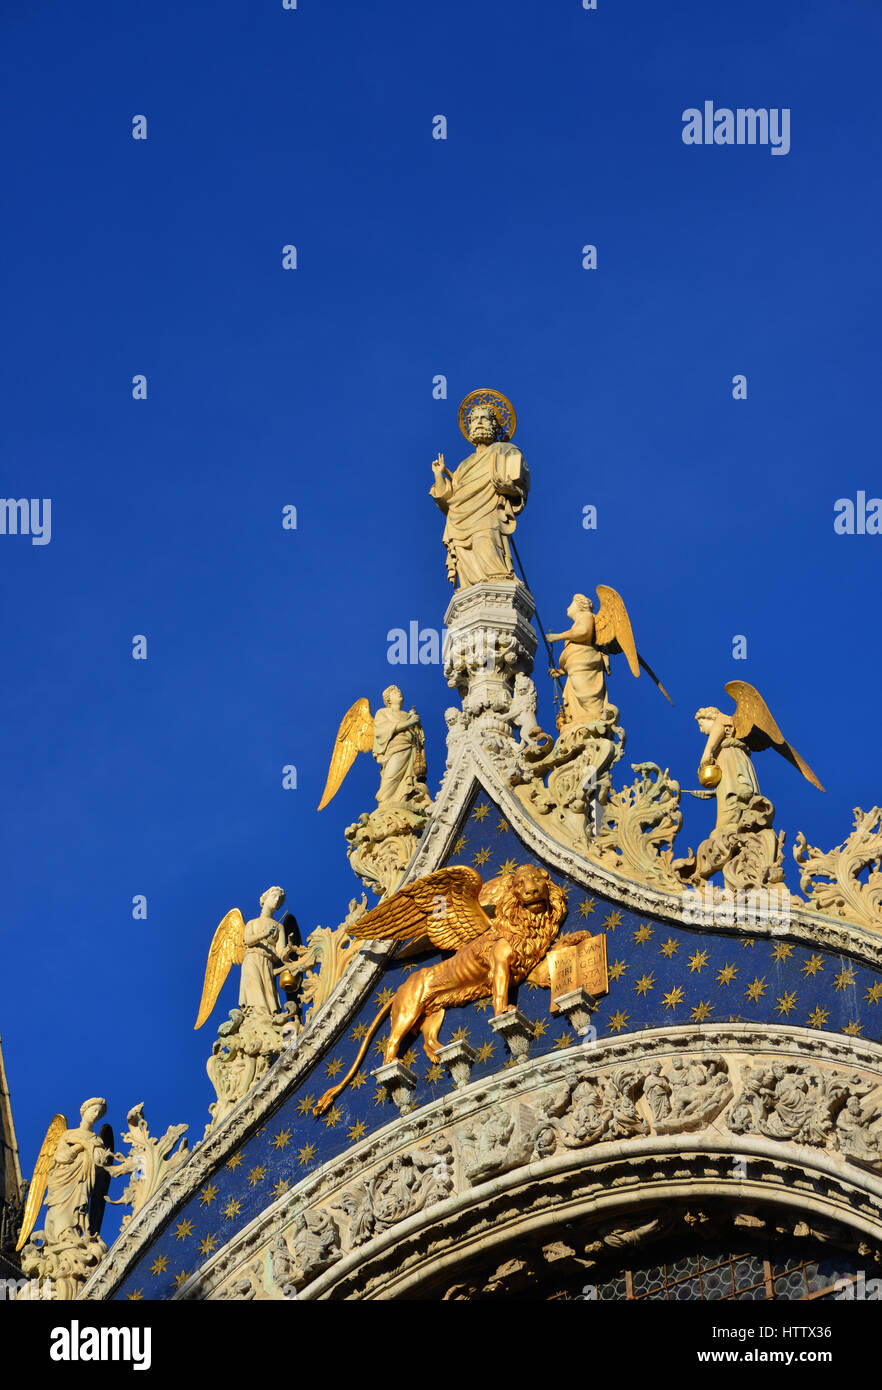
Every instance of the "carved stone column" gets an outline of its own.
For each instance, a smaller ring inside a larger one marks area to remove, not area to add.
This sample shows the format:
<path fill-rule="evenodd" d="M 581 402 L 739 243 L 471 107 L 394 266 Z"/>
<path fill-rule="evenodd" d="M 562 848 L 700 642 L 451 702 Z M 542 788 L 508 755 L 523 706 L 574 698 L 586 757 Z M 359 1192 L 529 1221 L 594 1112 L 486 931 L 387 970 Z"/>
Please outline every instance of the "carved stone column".
<path fill-rule="evenodd" d="M 457 1040 L 438 1050 L 438 1061 L 450 1071 L 455 1088 L 459 1090 L 469 1083 L 472 1067 L 477 1057 L 476 1051 L 463 1040 Z"/>
<path fill-rule="evenodd" d="M 378 1083 L 386 1087 L 401 1114 L 407 1114 L 413 1107 L 413 1095 L 418 1079 L 415 1073 L 400 1060 L 396 1060 L 379 1067 L 371 1073 Z"/>
<path fill-rule="evenodd" d="M 496 1033 L 502 1037 L 515 1063 L 526 1060 L 534 1034 L 532 1022 L 518 1009 L 513 1007 L 489 1020 L 489 1026 Z"/>
<path fill-rule="evenodd" d="M 598 1000 L 581 987 L 556 997 L 554 1002 L 560 1012 L 574 1029 L 578 1036 L 583 1037 L 589 1032 L 591 1013 L 597 1006 Z"/>
<path fill-rule="evenodd" d="M 466 724 L 478 720 L 482 728 L 506 738 L 511 738 L 510 725 L 503 717 L 511 706 L 515 673 L 530 674 L 538 640 L 530 621 L 536 608 L 529 591 L 519 580 L 482 582 L 456 591 L 444 619 L 448 630 L 444 655 L 444 667 L 448 685 L 457 689 L 462 699 Z"/>

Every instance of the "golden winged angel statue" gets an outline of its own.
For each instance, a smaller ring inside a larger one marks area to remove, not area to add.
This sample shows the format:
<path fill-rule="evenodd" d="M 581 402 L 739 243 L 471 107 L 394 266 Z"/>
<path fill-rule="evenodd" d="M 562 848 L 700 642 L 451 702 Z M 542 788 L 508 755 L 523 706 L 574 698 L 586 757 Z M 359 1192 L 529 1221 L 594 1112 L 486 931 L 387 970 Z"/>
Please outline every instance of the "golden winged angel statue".
<path fill-rule="evenodd" d="M 707 739 L 698 770 L 699 780 L 707 792 L 692 795 L 710 795 L 715 788 L 717 800 L 717 832 L 738 828 L 744 807 L 751 797 L 759 794 L 759 786 L 750 753 L 773 747 L 800 771 L 807 781 L 820 790 L 825 790 L 814 772 L 784 737 L 763 698 L 754 686 L 744 681 L 736 680 L 725 684 L 726 693 L 736 702 L 735 712 L 728 715 L 713 707 L 704 707 L 696 712 L 695 719 Z"/>
<path fill-rule="evenodd" d="M 426 1055 L 435 1063 L 445 1010 L 490 995 L 495 1016 L 508 1009 L 510 988 L 530 977 L 538 984 L 549 986 L 545 956 L 557 936 L 566 913 L 566 897 L 543 867 L 529 863 L 484 884 L 480 873 L 468 866 L 455 866 L 435 871 L 400 890 L 349 927 L 350 935 L 365 940 L 426 941 L 439 950 L 454 952 L 450 957 L 412 973 L 373 1020 L 348 1075 L 320 1098 L 314 1112 L 322 1114 L 356 1074 L 372 1038 L 386 1014 L 390 1014 L 390 1032 L 384 1053 L 384 1063 L 395 1060 L 405 1036 L 419 1026 Z M 579 932 L 566 935 L 567 944 L 576 945 L 591 933 Z"/>
<path fill-rule="evenodd" d="M 30 1238 L 45 1197 L 47 1210 L 43 1238 L 48 1249 L 98 1237 L 110 1175 L 127 1171 L 125 1164 L 114 1168 L 114 1139 L 111 1127 L 105 1124 L 98 1135 L 93 1132 L 94 1125 L 106 1112 L 106 1101 L 96 1097 L 84 1102 L 80 1111 L 81 1122 L 77 1128 L 69 1128 L 64 1114 L 56 1114 L 51 1121 L 40 1149 L 29 1188 L 16 1250 L 21 1251 Z"/>
<path fill-rule="evenodd" d="M 702 707 L 694 717 L 706 739 L 698 771 L 701 790 L 685 789 L 698 798 L 716 797 L 717 814 L 715 827 L 694 853 L 672 865 L 684 879 L 695 882 L 708 879 L 720 869 L 728 890 L 759 888 L 784 881 L 782 862 L 784 833 L 773 830 L 775 809 L 771 801 L 761 794 L 751 754 L 772 746 L 814 786 L 824 790 L 816 775 L 783 735 L 762 696 L 753 685 L 740 680 L 728 682 L 724 688 L 737 705 L 733 714 L 725 714 L 715 707 Z"/>
<path fill-rule="evenodd" d="M 376 796 L 378 806 L 404 803 L 415 806 L 428 806 L 431 799 L 425 783 L 426 769 L 424 736 L 419 717 L 414 709 L 404 713 L 402 691 L 393 684 L 383 691 L 383 706 L 372 716 L 367 698 L 358 699 L 343 717 L 335 741 L 325 787 L 317 810 L 322 810 L 335 796 L 352 766 L 359 752 L 371 752 L 381 768 L 380 787 Z"/>
<path fill-rule="evenodd" d="M 261 914 L 246 923 L 240 910 L 236 907 L 226 914 L 215 931 L 209 951 L 199 1009 L 195 1029 L 201 1028 L 211 1014 L 232 964 L 241 966 L 238 1007 L 271 1016 L 281 1010 L 276 981 L 280 970 L 307 950 L 301 946 L 295 918 L 289 912 L 280 923 L 273 915 L 285 902 L 285 892 L 275 885 L 260 897 Z"/>
<path fill-rule="evenodd" d="M 597 593 L 600 605 L 596 612 L 590 598 L 576 593 L 567 611 L 573 625 L 566 632 L 545 634 L 549 642 L 561 641 L 565 643 L 558 667 L 550 670 L 552 677 L 567 677 L 563 695 L 563 710 L 558 719 L 559 730 L 575 725 L 585 725 L 603 719 L 608 703 L 606 680 L 610 667 L 609 655 L 623 653 L 634 676 L 639 678 L 641 666 L 648 673 L 664 696 L 673 704 L 666 690 L 637 650 L 628 613 L 621 596 L 609 586 L 597 585 Z"/>

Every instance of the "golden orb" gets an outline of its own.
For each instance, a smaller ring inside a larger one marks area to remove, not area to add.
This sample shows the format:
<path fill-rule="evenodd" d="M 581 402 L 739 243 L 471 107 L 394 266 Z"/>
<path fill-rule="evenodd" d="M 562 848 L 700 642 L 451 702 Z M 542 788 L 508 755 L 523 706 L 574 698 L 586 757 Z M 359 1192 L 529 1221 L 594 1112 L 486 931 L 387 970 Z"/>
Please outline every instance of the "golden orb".
<path fill-rule="evenodd" d="M 283 990 L 289 990 L 295 987 L 296 979 L 290 969 L 283 969 L 278 976 L 279 984 Z"/>
<path fill-rule="evenodd" d="M 715 788 L 719 783 L 722 776 L 722 771 L 718 764 L 714 762 L 708 762 L 701 765 L 698 770 L 698 779 L 701 785 L 706 788 Z"/>

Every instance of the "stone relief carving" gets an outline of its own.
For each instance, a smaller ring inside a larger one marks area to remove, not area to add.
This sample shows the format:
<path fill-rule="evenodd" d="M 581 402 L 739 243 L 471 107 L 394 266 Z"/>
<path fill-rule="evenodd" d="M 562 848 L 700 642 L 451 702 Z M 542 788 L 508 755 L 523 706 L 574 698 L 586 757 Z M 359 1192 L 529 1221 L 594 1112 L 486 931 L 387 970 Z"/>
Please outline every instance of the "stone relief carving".
<path fill-rule="evenodd" d="M 349 845 L 347 855 L 355 874 L 380 898 L 392 893 L 398 885 L 424 831 L 429 813 L 424 806 L 390 805 L 381 807 L 370 813 L 362 813 L 357 821 L 347 827 L 344 833 Z"/>
<path fill-rule="evenodd" d="M 733 1106 L 728 1119 L 729 1128 L 737 1134 L 758 1133 L 769 1138 L 822 1147 L 830 1142 L 836 1147 L 837 1116 L 846 1102 L 853 1098 L 859 1102 L 871 1089 L 856 1072 L 850 1077 L 799 1063 L 785 1063 L 776 1061 L 769 1066 L 746 1066 L 743 1074 L 741 1093 Z M 854 1109 L 849 1112 L 855 1134 Z"/>
<path fill-rule="evenodd" d="M 662 888 L 680 888 L 681 881 L 671 866 L 673 844 L 682 824 L 679 784 L 653 762 L 631 765 L 637 776 L 633 784 L 609 794 L 598 833 L 586 851 L 589 858 L 606 867 Z"/>
<path fill-rule="evenodd" d="M 803 833 L 797 833 L 793 854 L 800 870 L 800 886 L 810 908 L 846 919 L 873 930 L 882 930 L 882 808 L 875 807 L 865 813 L 859 807 L 854 809 L 854 828 L 845 842 L 826 853 L 809 845 Z M 866 879 L 860 877 L 866 871 Z"/>
<path fill-rule="evenodd" d="M 187 1123 L 170 1126 L 162 1137 L 150 1136 L 141 1101 L 129 1111 L 127 1117 L 128 1129 L 119 1136 L 129 1147 L 129 1154 L 123 1163 L 123 1171 L 129 1173 L 129 1181 L 119 1201 L 132 1207 L 132 1212 L 123 1217 L 123 1227 L 137 1214 L 176 1168 L 190 1157 L 188 1141 L 182 1137 L 188 1128 Z"/>

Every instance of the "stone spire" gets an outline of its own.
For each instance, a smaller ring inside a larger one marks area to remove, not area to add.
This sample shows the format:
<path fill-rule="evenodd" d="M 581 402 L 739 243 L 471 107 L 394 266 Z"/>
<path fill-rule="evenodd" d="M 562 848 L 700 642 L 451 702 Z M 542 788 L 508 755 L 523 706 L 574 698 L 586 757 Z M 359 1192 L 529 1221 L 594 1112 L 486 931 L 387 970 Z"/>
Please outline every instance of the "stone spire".
<path fill-rule="evenodd" d="M 11 1102 L 0 1043 L 0 1275 L 15 1272 L 8 1259 L 14 1250 L 21 1213 L 22 1181 L 18 1148 L 12 1115 Z"/>

